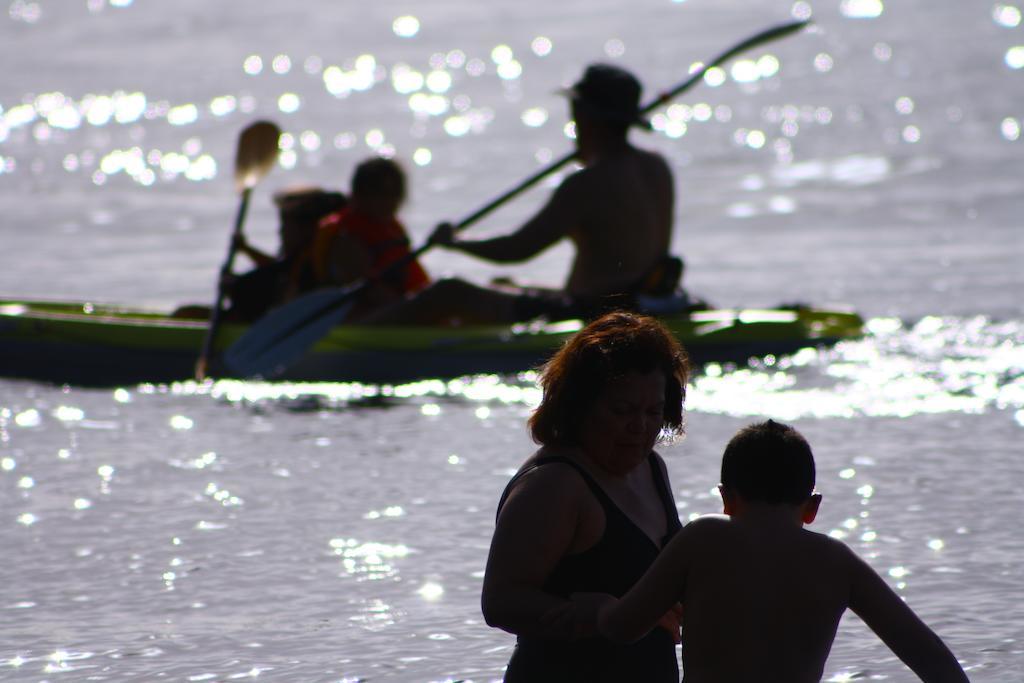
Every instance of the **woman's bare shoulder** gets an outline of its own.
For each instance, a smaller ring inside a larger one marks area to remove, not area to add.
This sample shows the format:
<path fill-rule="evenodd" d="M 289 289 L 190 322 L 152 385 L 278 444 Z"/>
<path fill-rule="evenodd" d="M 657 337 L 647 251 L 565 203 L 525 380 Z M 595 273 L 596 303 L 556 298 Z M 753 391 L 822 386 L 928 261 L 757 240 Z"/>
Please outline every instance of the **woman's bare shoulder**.
<path fill-rule="evenodd" d="M 572 451 L 543 447 L 525 460 L 517 473 L 516 478 L 509 493 L 509 498 L 537 497 L 547 499 L 554 493 L 558 494 L 557 498 L 571 498 L 573 494 L 586 489 L 586 485 L 576 466 L 565 461 L 573 460 Z"/>

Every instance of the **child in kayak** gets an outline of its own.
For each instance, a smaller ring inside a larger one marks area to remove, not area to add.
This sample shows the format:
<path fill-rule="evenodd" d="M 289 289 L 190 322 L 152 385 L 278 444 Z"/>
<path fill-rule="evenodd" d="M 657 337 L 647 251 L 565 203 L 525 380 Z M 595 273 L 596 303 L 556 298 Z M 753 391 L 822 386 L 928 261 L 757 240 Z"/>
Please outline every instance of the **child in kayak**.
<path fill-rule="evenodd" d="M 814 520 L 822 497 L 813 491 L 816 470 L 810 446 L 796 429 L 770 420 L 741 429 L 729 443 L 723 456 L 720 488 L 725 515 L 704 516 L 688 524 L 670 542 L 641 580 L 620 601 L 608 595 L 580 594 L 574 600 L 603 602 L 598 621 L 601 634 L 618 642 L 631 642 L 649 631 L 671 605 L 683 603 L 683 667 L 687 683 L 705 681 L 819 681 L 842 614 L 849 607 L 924 681 L 967 681 L 966 675 L 951 652 L 871 567 L 840 541 L 802 528 Z"/>
<path fill-rule="evenodd" d="M 345 206 L 348 200 L 342 193 L 314 187 L 295 187 L 274 194 L 274 202 L 278 209 L 280 224 L 279 232 L 280 242 L 279 252 L 276 257 L 265 253 L 247 242 L 243 236 L 238 236 L 237 249 L 257 265 L 253 270 L 231 279 L 226 287 L 231 303 L 226 315 L 229 320 L 248 322 L 258 319 L 270 309 L 317 288 L 321 285 L 312 269 L 311 250 L 320 220 Z"/>
<path fill-rule="evenodd" d="M 274 194 L 273 201 L 278 210 L 280 246 L 276 256 L 267 253 L 249 243 L 243 234 L 236 236 L 235 247 L 238 252 L 248 257 L 255 267 L 245 273 L 228 275 L 221 284 L 229 300 L 223 318 L 233 322 L 254 322 L 269 310 L 321 286 L 311 268 L 310 250 L 321 219 L 345 206 L 348 200 L 343 193 L 310 186 L 298 186 Z M 187 304 L 177 308 L 171 315 L 177 318 L 210 319 L 210 307 L 205 304 Z"/>
<path fill-rule="evenodd" d="M 420 290 L 431 281 L 418 260 L 411 258 L 410 243 L 405 229 L 395 216 L 406 198 L 406 180 L 402 168 L 393 160 L 375 157 L 358 164 L 352 179 L 349 205 L 321 220 L 312 249 L 313 270 L 322 286 L 343 286 L 367 279 L 372 281 L 360 294 L 348 319 L 357 319 L 370 312 Z"/>

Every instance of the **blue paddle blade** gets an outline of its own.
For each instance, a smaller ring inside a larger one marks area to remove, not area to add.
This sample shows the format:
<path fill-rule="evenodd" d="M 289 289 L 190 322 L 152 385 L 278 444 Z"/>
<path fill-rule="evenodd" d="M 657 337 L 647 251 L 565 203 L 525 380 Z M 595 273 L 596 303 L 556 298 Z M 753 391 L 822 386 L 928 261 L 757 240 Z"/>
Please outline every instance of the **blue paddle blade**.
<path fill-rule="evenodd" d="M 272 310 L 250 326 L 246 333 L 227 349 L 223 356 L 224 363 L 231 374 L 242 377 L 256 377 L 271 378 L 278 375 L 304 355 L 306 351 L 346 317 L 355 300 L 354 294 L 361 288 L 346 288 L 342 289 L 326 289 L 313 292 Z"/>

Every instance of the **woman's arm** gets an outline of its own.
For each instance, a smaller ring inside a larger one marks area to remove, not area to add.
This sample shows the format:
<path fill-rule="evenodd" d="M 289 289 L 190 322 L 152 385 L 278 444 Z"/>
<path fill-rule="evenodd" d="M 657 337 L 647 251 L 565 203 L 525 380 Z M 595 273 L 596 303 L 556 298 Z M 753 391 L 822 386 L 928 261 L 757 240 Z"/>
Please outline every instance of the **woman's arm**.
<path fill-rule="evenodd" d="M 552 463 L 528 473 L 516 484 L 501 510 L 491 544 L 483 583 L 482 610 L 487 624 L 520 635 L 532 635 L 553 638 L 576 638 L 595 633 L 596 615 L 586 610 L 575 609 L 570 601 L 544 592 L 543 585 L 559 561 L 575 547 L 581 514 L 581 505 L 587 493 L 581 477 L 567 465 Z M 552 614 L 560 614 L 561 618 L 552 619 Z"/>

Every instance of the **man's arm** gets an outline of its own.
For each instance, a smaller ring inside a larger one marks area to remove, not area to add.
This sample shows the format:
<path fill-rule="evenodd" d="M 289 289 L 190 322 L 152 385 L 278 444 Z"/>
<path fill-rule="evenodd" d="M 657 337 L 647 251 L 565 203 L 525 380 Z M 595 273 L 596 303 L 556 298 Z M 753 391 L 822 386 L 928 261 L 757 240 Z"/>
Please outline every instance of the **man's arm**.
<path fill-rule="evenodd" d="M 850 555 L 851 569 L 851 588 L 849 606 L 880 638 L 894 653 L 926 683 L 963 683 L 969 680 L 953 654 L 943 642 L 886 583 L 872 568 L 851 550 L 847 549 Z"/>
<path fill-rule="evenodd" d="M 514 232 L 508 235 L 482 240 L 467 240 L 455 239 L 454 234 L 440 235 L 438 230 L 431 239 L 437 243 L 489 261 L 501 263 L 511 263 L 524 261 L 538 254 L 568 235 L 578 226 L 583 200 L 577 188 L 579 184 L 579 173 L 568 178 L 558 187 L 544 207 L 532 218 Z"/>

